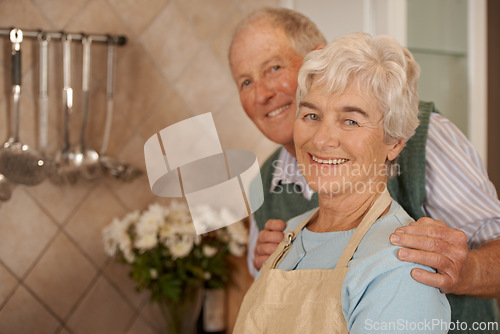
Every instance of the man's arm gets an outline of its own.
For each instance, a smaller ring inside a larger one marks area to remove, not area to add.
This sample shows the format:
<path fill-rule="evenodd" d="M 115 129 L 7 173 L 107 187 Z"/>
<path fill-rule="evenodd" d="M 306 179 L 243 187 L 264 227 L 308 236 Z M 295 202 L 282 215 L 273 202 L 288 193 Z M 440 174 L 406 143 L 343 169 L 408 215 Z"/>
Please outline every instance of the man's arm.
<path fill-rule="evenodd" d="M 396 234 L 400 237 L 399 241 L 394 240 L 394 244 L 412 249 L 399 250 L 398 256 L 403 260 L 428 265 L 437 269 L 437 274 L 427 274 L 417 270 L 412 271 L 412 276 L 420 282 L 440 288 L 443 292 L 484 297 L 500 297 L 500 217 L 500 203 L 493 185 L 487 176 L 486 169 L 479 156 L 465 136 L 449 121 L 441 116 L 432 114 L 426 148 L 426 201 L 423 206 L 426 214 L 434 219 L 422 218 L 399 231 L 391 236 L 391 243 Z"/>
<path fill-rule="evenodd" d="M 443 293 L 463 294 L 486 298 L 500 298 L 500 240 L 494 240 L 483 244 L 479 249 L 468 250 L 466 236 L 462 231 L 446 227 L 444 223 L 428 218 L 423 218 L 418 221 L 407 226 L 398 228 L 391 238 L 391 242 L 396 245 L 412 248 L 412 249 L 403 248 L 398 251 L 398 257 L 402 260 L 426 265 L 437 269 L 436 274 L 417 268 L 413 269 L 411 274 L 414 279 L 422 283 L 439 288 Z"/>

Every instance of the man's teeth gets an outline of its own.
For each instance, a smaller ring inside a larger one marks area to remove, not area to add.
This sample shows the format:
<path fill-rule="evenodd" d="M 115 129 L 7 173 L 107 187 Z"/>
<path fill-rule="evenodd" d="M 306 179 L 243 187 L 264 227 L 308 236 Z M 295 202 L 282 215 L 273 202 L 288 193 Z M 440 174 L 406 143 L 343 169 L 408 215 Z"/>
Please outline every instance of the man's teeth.
<path fill-rule="evenodd" d="M 287 105 L 282 107 L 281 107 L 267 114 L 267 116 L 271 117 L 275 116 L 279 114 L 290 106 L 290 104 Z"/>
<path fill-rule="evenodd" d="M 313 161 L 324 164 L 328 164 L 335 165 L 341 164 L 349 160 L 347 159 L 335 159 L 325 160 L 317 158 L 313 156 L 312 157 Z"/>

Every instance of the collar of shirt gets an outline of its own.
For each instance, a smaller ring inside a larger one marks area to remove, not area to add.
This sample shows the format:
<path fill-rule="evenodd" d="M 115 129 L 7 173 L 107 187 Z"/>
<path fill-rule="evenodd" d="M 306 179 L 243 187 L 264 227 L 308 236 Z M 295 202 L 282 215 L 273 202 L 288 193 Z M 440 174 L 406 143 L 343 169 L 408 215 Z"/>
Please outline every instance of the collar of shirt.
<path fill-rule="evenodd" d="M 304 177 L 301 172 L 297 162 L 297 159 L 290 154 L 285 148 L 282 148 L 278 159 L 273 162 L 274 169 L 273 176 L 271 184 L 270 193 L 274 190 L 278 184 L 298 184 L 301 188 L 302 194 L 306 200 L 311 200 L 312 196 L 314 192 L 307 184 Z"/>

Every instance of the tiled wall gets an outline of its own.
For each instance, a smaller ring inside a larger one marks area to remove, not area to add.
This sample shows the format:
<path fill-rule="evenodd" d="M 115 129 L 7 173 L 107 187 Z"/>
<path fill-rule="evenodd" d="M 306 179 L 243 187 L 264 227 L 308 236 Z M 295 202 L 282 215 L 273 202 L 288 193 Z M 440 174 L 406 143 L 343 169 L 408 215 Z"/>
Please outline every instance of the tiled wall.
<path fill-rule="evenodd" d="M 232 29 L 244 15 L 257 7 L 278 4 L 276 0 L 0 0 L 0 26 L 57 31 L 121 34 L 128 36 L 128 45 L 116 49 L 115 105 L 111 139 L 108 154 L 127 161 L 145 170 L 143 152 L 144 141 L 157 131 L 180 120 L 212 111 L 224 149 L 235 148 L 251 150 L 257 154 L 261 162 L 276 146 L 263 138 L 243 113 L 228 66 L 226 56 Z M 127 274 L 127 268 L 111 260 L 104 252 L 101 239 L 101 229 L 115 217 L 122 216 L 131 210 L 145 208 L 149 203 L 158 199 L 150 191 L 146 175 L 130 183 L 122 183 L 109 177 L 93 182 L 80 181 L 75 185 L 56 185 L 48 180 L 35 187 L 16 187 L 10 201 L 0 204 L 0 333 L 153 333 L 161 331 L 161 318 L 149 304 L 147 293 L 137 294 Z M 37 148 L 36 111 L 38 81 L 37 46 L 34 40 L 27 40 L 22 46 L 21 140 Z M 87 136 L 89 145 L 97 149 L 101 146 L 105 109 L 106 46 L 94 44 L 92 52 L 92 74 L 89 130 Z M 62 49 L 59 41 L 51 41 L 49 49 L 50 144 L 48 150 L 51 155 L 61 150 L 62 96 Z M 0 37 L 0 141 L 6 140 L 11 135 L 7 129 L 10 118 L 10 42 L 4 37 Z M 75 108 L 72 117 L 72 142 L 77 141 L 81 111 L 81 46 L 73 43 L 73 80 L 75 91 Z M 235 302 L 228 312 L 234 315 Z M 248 281 L 235 285 L 244 288 Z"/>

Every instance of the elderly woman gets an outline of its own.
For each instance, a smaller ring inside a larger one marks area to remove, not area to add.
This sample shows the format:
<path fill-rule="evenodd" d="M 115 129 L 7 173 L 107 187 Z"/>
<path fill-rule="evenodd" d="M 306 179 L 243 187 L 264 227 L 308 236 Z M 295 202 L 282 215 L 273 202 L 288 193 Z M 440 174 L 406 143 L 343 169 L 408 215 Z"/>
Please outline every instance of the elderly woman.
<path fill-rule="evenodd" d="M 311 52 L 306 58 L 300 71 L 297 98 L 298 111 L 294 131 L 294 140 L 299 164 L 308 184 L 319 196 L 319 208 L 292 219 L 288 222 L 284 240 L 263 267 L 258 278 L 249 290 L 242 304 L 235 328 L 235 333 L 359 333 L 374 331 L 386 333 L 416 331 L 435 333 L 446 332 L 450 319 L 450 309 L 447 299 L 438 289 L 417 283 L 409 276 L 414 264 L 399 261 L 396 256 L 397 248 L 388 242 L 390 234 L 397 228 L 413 221 L 397 202 L 391 199 L 386 188 L 387 178 L 397 156 L 418 125 L 418 100 L 417 85 L 420 69 L 409 51 L 387 36 L 372 37 L 366 34 L 351 34 L 337 39 L 323 49 Z"/>

